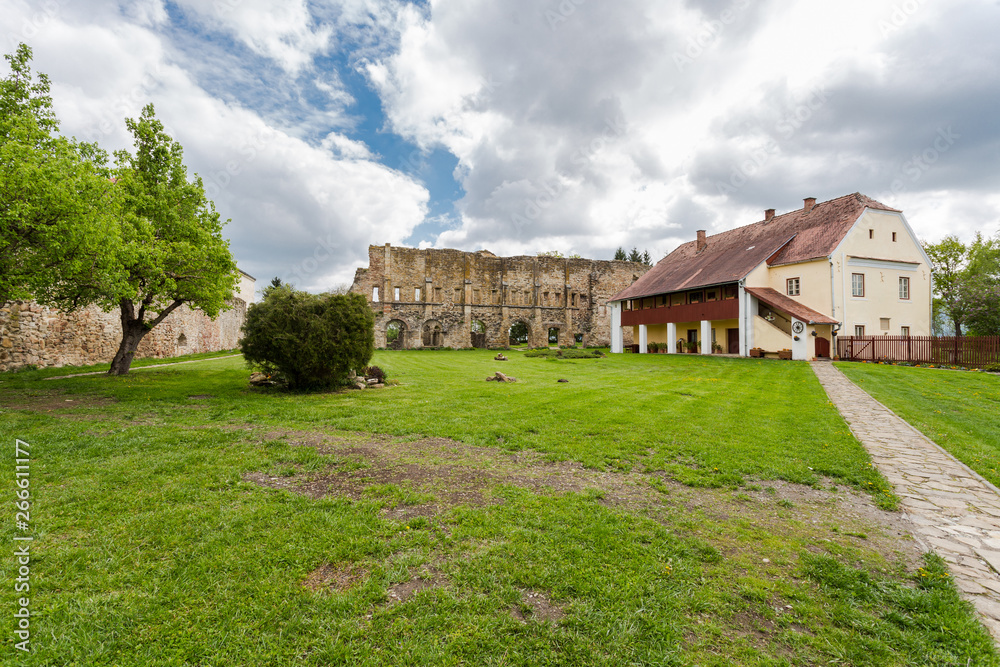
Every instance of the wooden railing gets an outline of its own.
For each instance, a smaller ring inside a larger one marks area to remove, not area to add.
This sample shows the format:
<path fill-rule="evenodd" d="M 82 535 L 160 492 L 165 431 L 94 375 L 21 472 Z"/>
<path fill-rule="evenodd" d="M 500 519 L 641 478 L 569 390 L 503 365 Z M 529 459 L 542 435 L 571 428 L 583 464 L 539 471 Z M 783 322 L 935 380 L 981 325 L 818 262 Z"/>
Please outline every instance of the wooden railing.
<path fill-rule="evenodd" d="M 942 337 L 920 336 L 865 336 L 861 337 L 837 337 L 837 354 L 842 360 L 912 362 L 974 367 L 1000 363 L 1000 336 L 988 337 Z"/>

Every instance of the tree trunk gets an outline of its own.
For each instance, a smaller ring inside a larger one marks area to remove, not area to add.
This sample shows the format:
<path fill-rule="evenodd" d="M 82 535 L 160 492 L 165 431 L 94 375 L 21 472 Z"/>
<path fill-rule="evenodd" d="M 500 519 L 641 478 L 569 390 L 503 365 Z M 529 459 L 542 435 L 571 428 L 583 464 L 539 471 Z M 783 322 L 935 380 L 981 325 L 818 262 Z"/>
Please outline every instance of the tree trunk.
<path fill-rule="evenodd" d="M 957 319 L 954 319 L 953 322 L 955 330 L 955 337 L 962 337 L 962 328 L 961 321 Z"/>
<path fill-rule="evenodd" d="M 161 311 L 155 319 L 145 322 L 145 314 L 149 299 L 143 302 L 136 313 L 135 306 L 131 300 L 123 299 L 120 304 L 122 330 L 123 334 L 119 348 L 111 364 L 108 375 L 125 375 L 129 372 L 130 366 L 143 337 L 174 310 L 182 304 L 183 300 L 175 300 L 166 308 Z"/>
<path fill-rule="evenodd" d="M 147 332 L 143 322 L 133 319 L 128 320 L 123 316 L 122 320 L 123 330 L 123 336 L 117 352 L 111 364 L 108 375 L 126 375 L 129 371 L 131 364 L 142 339 Z"/>

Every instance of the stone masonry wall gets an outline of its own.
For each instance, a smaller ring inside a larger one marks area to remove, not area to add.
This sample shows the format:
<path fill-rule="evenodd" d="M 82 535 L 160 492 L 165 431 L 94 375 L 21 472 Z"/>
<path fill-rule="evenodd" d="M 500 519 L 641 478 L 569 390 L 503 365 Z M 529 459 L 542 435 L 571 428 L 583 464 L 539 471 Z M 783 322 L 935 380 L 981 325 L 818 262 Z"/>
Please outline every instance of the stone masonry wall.
<path fill-rule="evenodd" d="M 44 307 L 32 302 L 14 302 L 0 307 L 0 371 L 16 369 L 29 364 L 41 367 L 71 365 L 85 365 L 110 362 L 117 351 L 122 335 L 120 316 L 117 310 L 105 313 L 94 306 L 67 313 Z M 213 321 L 200 311 L 181 306 L 145 336 L 138 349 L 136 358 L 154 357 L 162 358 L 236 348 L 247 307 L 243 299 L 237 298 L 230 302 L 233 308 L 222 313 Z"/>
<path fill-rule="evenodd" d="M 650 267 L 633 262 L 525 256 L 500 258 L 485 250 L 472 253 L 448 249 L 420 249 L 386 246 L 369 246 L 369 268 L 358 268 L 350 291 L 365 295 L 376 314 L 376 347 L 386 347 L 386 329 L 392 321 L 400 323 L 404 332 L 403 347 L 446 346 L 456 348 L 471 348 L 473 324 L 482 324 L 487 348 L 507 347 L 509 328 L 521 320 L 529 327 L 529 346 L 547 346 L 549 328 L 559 329 L 558 344 L 573 344 L 576 334 L 582 334 L 585 346 L 610 345 L 610 314 L 607 308 L 608 299 L 643 275 Z"/>

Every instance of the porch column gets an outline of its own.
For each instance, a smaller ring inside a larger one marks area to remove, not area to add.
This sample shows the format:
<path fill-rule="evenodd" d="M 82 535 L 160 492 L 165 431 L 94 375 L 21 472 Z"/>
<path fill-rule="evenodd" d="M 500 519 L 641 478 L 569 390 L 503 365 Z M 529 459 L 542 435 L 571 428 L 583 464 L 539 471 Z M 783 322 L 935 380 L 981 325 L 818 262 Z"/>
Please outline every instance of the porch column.
<path fill-rule="evenodd" d="M 619 354 L 623 352 L 623 334 L 621 326 L 621 302 L 611 302 L 609 306 L 611 318 L 611 325 L 610 329 L 611 337 L 611 353 L 615 353 Z"/>
<path fill-rule="evenodd" d="M 711 321 L 703 320 L 701 323 L 701 354 L 705 354 L 712 355 L 712 330 Z"/>
<path fill-rule="evenodd" d="M 667 333 L 668 353 L 672 354 L 676 354 L 677 350 L 676 351 L 677 334 L 676 323 L 667 323 Z"/>
<path fill-rule="evenodd" d="M 639 352 L 643 354 L 647 353 L 647 343 L 648 337 L 647 330 L 647 326 L 643 324 L 639 324 Z"/>

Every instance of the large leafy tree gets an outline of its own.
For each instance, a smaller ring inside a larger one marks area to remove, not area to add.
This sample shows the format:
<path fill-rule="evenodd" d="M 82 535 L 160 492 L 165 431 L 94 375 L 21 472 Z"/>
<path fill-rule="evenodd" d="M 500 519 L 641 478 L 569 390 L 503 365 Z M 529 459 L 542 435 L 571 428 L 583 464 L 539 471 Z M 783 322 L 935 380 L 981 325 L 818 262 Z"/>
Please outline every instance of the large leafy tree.
<path fill-rule="evenodd" d="M 934 265 L 934 320 L 944 319 L 950 323 L 956 335 L 960 336 L 966 333 L 974 335 L 1000 335 L 1000 240 L 985 239 L 978 233 L 973 242 L 967 245 L 963 243 L 955 236 L 951 235 L 934 244 L 925 243 L 924 248 Z"/>
<path fill-rule="evenodd" d="M 0 81 L 0 303 L 31 298 L 50 305 L 77 305 L 95 297 L 97 284 L 113 284 L 122 276 L 114 270 L 108 250 L 115 245 L 116 230 L 108 212 L 112 186 L 106 156 L 98 147 L 61 137 L 49 92 L 49 80 L 44 74 L 34 75 L 30 66 L 32 51 L 22 43 L 13 54 L 5 55 L 11 73 Z"/>
<path fill-rule="evenodd" d="M 127 373 L 138 346 L 145 335 L 181 305 L 197 308 L 213 318 L 227 307 L 238 281 L 237 269 L 222 231 L 223 224 L 211 201 L 206 197 L 201 179 L 188 180 L 181 146 L 165 133 L 162 123 L 156 119 L 153 106 L 147 104 L 138 120 L 127 119 L 126 124 L 134 138 L 134 154 L 123 150 L 115 153 L 116 163 L 113 209 L 121 239 L 115 253 L 115 264 L 124 274 L 125 280 L 109 282 L 97 301 L 103 308 L 119 308 L 123 335 L 109 372 L 115 376 Z"/>

